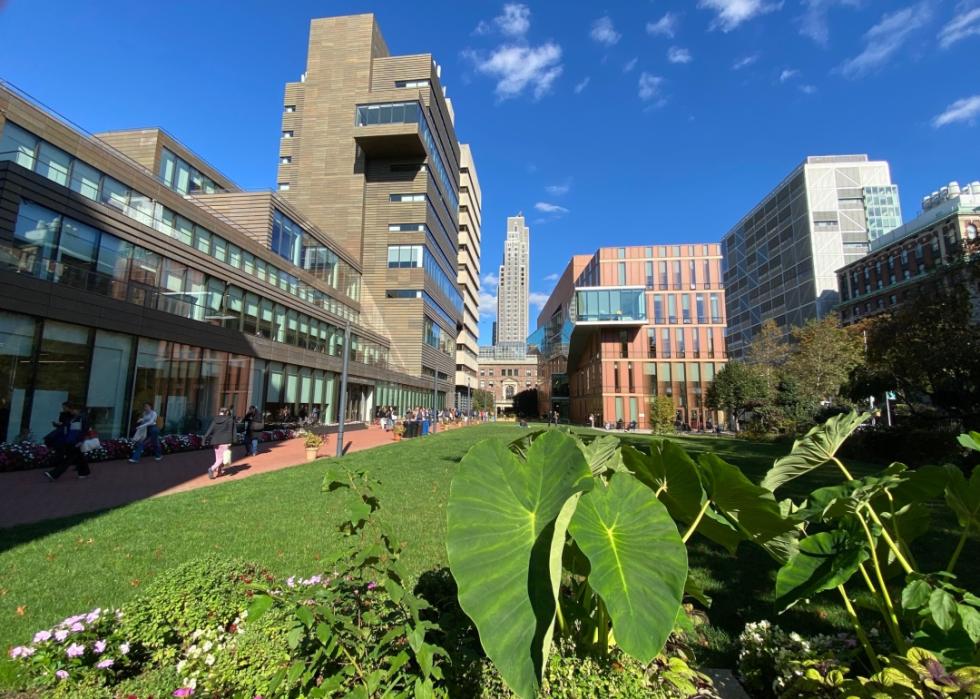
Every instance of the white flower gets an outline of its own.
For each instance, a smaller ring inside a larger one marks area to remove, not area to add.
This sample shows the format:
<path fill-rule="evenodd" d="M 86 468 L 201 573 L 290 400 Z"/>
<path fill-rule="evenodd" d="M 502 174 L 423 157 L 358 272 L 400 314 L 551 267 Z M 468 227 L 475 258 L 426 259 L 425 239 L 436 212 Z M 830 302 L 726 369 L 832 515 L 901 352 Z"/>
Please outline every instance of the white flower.
<path fill-rule="evenodd" d="M 212 666 L 216 660 L 214 655 L 210 654 L 208 654 L 205 659 L 204 663 L 208 666 Z"/>
<path fill-rule="evenodd" d="M 207 652 L 211 650 L 214 644 L 209 640 L 204 643 L 202 647 L 203 651 Z"/>

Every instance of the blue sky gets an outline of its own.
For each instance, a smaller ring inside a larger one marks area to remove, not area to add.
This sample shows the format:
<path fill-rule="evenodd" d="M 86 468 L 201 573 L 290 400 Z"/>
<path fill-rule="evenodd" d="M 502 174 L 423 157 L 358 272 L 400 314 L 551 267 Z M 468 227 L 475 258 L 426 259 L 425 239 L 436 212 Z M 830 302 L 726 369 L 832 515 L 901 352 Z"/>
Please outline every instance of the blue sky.
<path fill-rule="evenodd" d="M 506 217 L 523 210 L 531 226 L 533 300 L 540 304 L 572 253 L 590 252 L 600 245 L 714 241 L 808 154 L 863 153 L 890 161 L 907 219 L 916 213 L 921 196 L 950 180 L 980 180 L 980 60 L 980 0 L 899 2 L 876 0 L 637 0 L 604 3 L 553 1 L 506 5 L 499 2 L 263 2 L 175 2 L 0 0 L 0 75 L 89 131 L 157 125 L 167 129 L 246 188 L 274 186 L 283 86 L 303 71 L 311 17 L 375 11 L 392 53 L 434 53 L 455 109 L 458 135 L 472 145 L 483 190 L 483 272 L 494 273 L 499 264 Z M 494 288 L 489 278 L 484 289 L 485 308 L 492 309 Z M 481 321 L 481 339 L 489 342 L 489 312 Z"/>

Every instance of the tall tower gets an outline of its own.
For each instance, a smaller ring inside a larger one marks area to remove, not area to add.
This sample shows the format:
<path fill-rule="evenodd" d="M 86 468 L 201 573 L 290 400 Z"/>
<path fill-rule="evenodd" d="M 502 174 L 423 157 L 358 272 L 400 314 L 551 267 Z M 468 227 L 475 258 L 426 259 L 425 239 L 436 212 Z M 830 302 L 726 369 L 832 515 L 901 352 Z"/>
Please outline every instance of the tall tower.
<path fill-rule="evenodd" d="M 279 155 L 278 186 L 279 194 L 300 208 L 314 224 L 337 239 L 362 265 L 362 318 L 391 339 L 391 363 L 405 372 L 438 383 L 438 393 L 450 394 L 455 388 L 456 340 L 463 323 L 463 298 L 457 282 L 460 155 L 451 106 L 440 82 L 440 70 L 430 54 L 391 55 L 373 14 L 315 19 L 311 23 L 306 70 L 299 81 L 286 84 Z"/>
<path fill-rule="evenodd" d="M 528 316 L 529 294 L 529 233 L 523 214 L 507 218 L 507 235 L 504 247 L 503 261 L 499 268 L 499 274 L 496 345 L 525 343 L 529 332 Z"/>
<path fill-rule="evenodd" d="M 456 406 L 468 410 L 469 406 L 465 401 L 472 388 L 477 386 L 479 349 L 478 341 L 480 260 L 481 250 L 482 198 L 478 176 L 470 147 L 466 144 L 460 144 L 459 228 L 458 237 L 458 285 L 463 294 L 464 306 L 462 327 L 457 338 L 456 365 Z"/>

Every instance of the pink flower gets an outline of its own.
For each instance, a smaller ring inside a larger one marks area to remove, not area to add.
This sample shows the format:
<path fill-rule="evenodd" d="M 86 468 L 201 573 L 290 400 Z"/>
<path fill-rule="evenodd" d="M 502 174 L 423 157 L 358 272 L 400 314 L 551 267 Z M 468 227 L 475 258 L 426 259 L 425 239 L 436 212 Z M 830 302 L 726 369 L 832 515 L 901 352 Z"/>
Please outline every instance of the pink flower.
<path fill-rule="evenodd" d="M 66 655 L 70 658 L 80 657 L 84 654 L 85 650 L 85 645 L 77 643 L 71 643 L 66 650 Z"/>
<path fill-rule="evenodd" d="M 43 642 L 48 640 L 52 637 L 52 633 L 48 630 L 37 631 L 32 642 L 37 643 Z"/>
<path fill-rule="evenodd" d="M 74 633 L 79 633 L 85 630 L 84 624 L 78 622 L 71 624 L 70 631 Z"/>
<path fill-rule="evenodd" d="M 12 659 L 25 658 L 29 657 L 35 653 L 35 649 L 31 647 L 22 646 L 18 646 L 11 649 L 10 656 Z"/>
<path fill-rule="evenodd" d="M 95 666 L 100 669 L 107 669 L 111 667 L 115 663 L 111 658 L 107 658 L 102 660 Z"/>
<path fill-rule="evenodd" d="M 189 687 L 182 687 L 175 690 L 172 694 L 172 696 L 177 697 L 189 697 L 194 695 L 194 689 Z"/>
<path fill-rule="evenodd" d="M 60 629 L 55 632 L 54 636 L 56 641 L 60 643 L 64 641 L 67 637 L 70 632 L 66 629 Z"/>
<path fill-rule="evenodd" d="M 106 647 L 106 642 L 103 640 L 99 640 L 95 642 L 93 649 L 95 654 L 102 654 Z"/>
<path fill-rule="evenodd" d="M 55 674 L 58 679 L 64 680 L 68 678 L 69 677 L 69 673 L 67 671 L 63 670 L 58 670 Z"/>

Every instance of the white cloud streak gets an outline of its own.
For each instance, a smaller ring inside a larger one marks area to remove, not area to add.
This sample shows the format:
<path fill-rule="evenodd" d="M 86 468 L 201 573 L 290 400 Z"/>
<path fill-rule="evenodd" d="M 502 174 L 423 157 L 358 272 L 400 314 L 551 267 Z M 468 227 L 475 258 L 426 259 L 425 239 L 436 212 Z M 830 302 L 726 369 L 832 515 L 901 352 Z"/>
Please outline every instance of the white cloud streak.
<path fill-rule="evenodd" d="M 686 64 L 692 62 L 693 58 L 689 50 L 688 49 L 674 46 L 668 49 L 667 58 L 670 63 L 677 64 Z"/>
<path fill-rule="evenodd" d="M 534 99 L 539 99 L 550 91 L 554 82 L 561 74 L 563 70 L 561 63 L 562 50 L 560 46 L 550 41 L 540 46 L 502 45 L 498 47 L 488 56 L 481 56 L 472 51 L 466 51 L 463 55 L 473 63 L 476 70 L 497 80 L 495 91 L 499 99 L 504 100 L 519 97 L 527 88 L 532 91 Z"/>
<path fill-rule="evenodd" d="M 548 193 L 554 196 L 562 196 L 568 193 L 571 187 L 571 179 L 566 179 L 562 184 L 554 184 L 546 186 L 545 189 Z"/>
<path fill-rule="evenodd" d="M 750 66 L 757 62 L 761 55 L 757 53 L 756 54 L 752 54 L 739 59 L 732 65 L 732 70 L 737 71 Z"/>
<path fill-rule="evenodd" d="M 678 24 L 678 15 L 668 12 L 655 22 L 647 22 L 646 27 L 646 32 L 652 36 L 660 36 L 670 38 L 674 38 Z"/>
<path fill-rule="evenodd" d="M 970 37 L 980 36 L 980 5 L 972 8 L 962 2 L 958 7 L 955 15 L 940 31 L 937 37 L 940 43 L 941 48 L 946 49 L 961 41 Z"/>
<path fill-rule="evenodd" d="M 646 72 L 642 72 L 639 78 L 638 85 L 638 95 L 641 100 L 646 101 L 652 100 L 659 95 L 660 89 L 664 79 Z"/>
<path fill-rule="evenodd" d="M 980 94 L 957 100 L 948 106 L 942 113 L 938 115 L 931 121 L 934 128 L 939 128 L 951 124 L 963 122 L 974 125 L 980 116 Z"/>
<path fill-rule="evenodd" d="M 829 28 L 828 15 L 831 7 L 836 6 L 855 8 L 861 6 L 862 0 L 804 0 L 805 11 L 798 20 L 801 34 L 808 37 L 821 46 L 826 46 L 829 42 Z"/>
<path fill-rule="evenodd" d="M 780 73 L 779 80 L 780 83 L 784 83 L 798 75 L 799 71 L 795 69 L 785 69 Z"/>
<path fill-rule="evenodd" d="M 903 46 L 914 33 L 928 23 L 932 15 L 930 6 L 927 0 L 882 16 L 879 22 L 870 28 L 864 35 L 865 46 L 862 52 L 840 65 L 839 71 L 845 78 L 856 79 L 872 73 L 884 66 Z"/>
<path fill-rule="evenodd" d="M 560 276 L 558 273 L 553 273 L 544 277 L 544 281 L 549 282 L 553 282 L 558 280 Z"/>
<path fill-rule="evenodd" d="M 736 29 L 739 25 L 756 17 L 779 10 L 782 6 L 783 2 L 767 2 L 763 0 L 699 0 L 697 7 L 701 9 L 715 10 L 716 16 L 710 25 L 710 29 L 717 29 L 726 33 Z"/>
<path fill-rule="evenodd" d="M 503 6 L 502 14 L 494 18 L 491 22 L 481 21 L 475 30 L 475 34 L 488 34 L 495 28 L 506 36 L 515 37 L 522 37 L 527 33 L 530 27 L 530 10 L 528 6 L 520 3 L 508 3 Z"/>
<path fill-rule="evenodd" d="M 634 57 L 625 64 L 623 68 L 623 73 L 629 73 L 634 69 L 638 62 L 638 57 Z"/>
<path fill-rule="evenodd" d="M 530 292 L 528 296 L 529 300 L 529 305 L 539 311 L 544 307 L 550 297 L 551 294 L 539 292 Z"/>
<path fill-rule="evenodd" d="M 575 94 L 580 94 L 589 85 L 591 77 L 587 76 L 574 86 L 573 90 Z"/>
<path fill-rule="evenodd" d="M 534 206 L 535 209 L 543 213 L 562 214 L 569 213 L 568 209 L 559 205 L 547 202 L 537 202 Z"/>
<path fill-rule="evenodd" d="M 598 43 L 608 46 L 615 45 L 621 39 L 621 34 L 616 31 L 612 19 L 608 16 L 603 16 L 593 22 L 590 34 L 591 38 Z"/>

